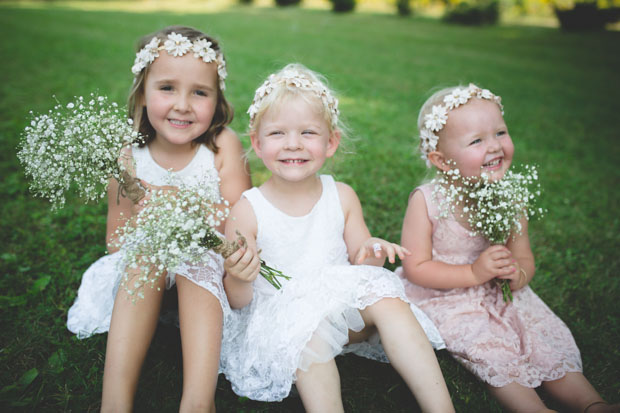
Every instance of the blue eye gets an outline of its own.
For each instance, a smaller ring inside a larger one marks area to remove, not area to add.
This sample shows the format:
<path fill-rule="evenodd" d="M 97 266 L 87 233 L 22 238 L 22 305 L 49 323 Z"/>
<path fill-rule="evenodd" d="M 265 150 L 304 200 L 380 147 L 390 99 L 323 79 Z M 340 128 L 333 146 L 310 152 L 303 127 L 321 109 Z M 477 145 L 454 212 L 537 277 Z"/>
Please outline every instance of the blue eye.
<path fill-rule="evenodd" d="M 507 132 L 502 130 L 502 131 L 497 132 L 496 135 L 496 136 L 500 137 L 506 134 Z"/>
<path fill-rule="evenodd" d="M 477 138 L 479 139 L 476 139 L 470 142 L 469 145 L 473 145 L 481 142 L 481 139 Z"/>
<path fill-rule="evenodd" d="M 208 95 L 207 92 L 206 92 L 202 90 L 197 90 L 195 93 L 199 96 L 201 96 L 206 97 Z"/>

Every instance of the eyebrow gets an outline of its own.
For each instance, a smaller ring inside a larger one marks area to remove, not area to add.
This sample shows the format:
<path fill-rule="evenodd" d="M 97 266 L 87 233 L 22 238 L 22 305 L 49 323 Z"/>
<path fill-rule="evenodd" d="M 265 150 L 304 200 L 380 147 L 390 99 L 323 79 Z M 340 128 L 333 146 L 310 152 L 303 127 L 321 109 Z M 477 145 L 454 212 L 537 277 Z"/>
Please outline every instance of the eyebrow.
<path fill-rule="evenodd" d="M 195 83 L 191 84 L 192 88 L 205 89 L 211 91 L 216 91 L 215 87 L 210 86 L 206 84 L 200 83 Z M 170 79 L 160 79 L 153 82 L 157 85 L 164 84 L 173 84 L 177 83 L 177 81 Z"/>

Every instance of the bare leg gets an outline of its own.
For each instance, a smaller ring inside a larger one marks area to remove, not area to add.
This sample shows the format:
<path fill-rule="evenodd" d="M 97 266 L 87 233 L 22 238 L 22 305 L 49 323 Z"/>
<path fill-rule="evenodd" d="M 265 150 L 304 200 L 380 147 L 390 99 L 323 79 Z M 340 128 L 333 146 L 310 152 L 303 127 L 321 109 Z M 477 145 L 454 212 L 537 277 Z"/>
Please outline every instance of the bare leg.
<path fill-rule="evenodd" d="M 616 412 L 620 411 L 618 406 L 611 406 L 604 403 L 591 404 L 595 402 L 603 402 L 602 398 L 581 372 L 570 372 L 560 379 L 543 383 L 543 387 L 550 395 L 563 403 L 575 411 L 579 412 L 583 412 L 588 406 L 593 405 L 588 409 L 588 413 L 601 412 Z"/>
<path fill-rule="evenodd" d="M 409 304 L 397 298 L 385 298 L 361 311 L 365 323 L 369 326 L 375 325 L 379 332 L 384 349 L 391 363 L 405 381 L 424 412 L 453 412 L 454 408 L 440 368 L 433 350 L 424 332 L 411 311 Z"/>
<path fill-rule="evenodd" d="M 503 387 L 497 387 L 487 386 L 489 390 L 492 394 L 507 411 L 516 412 L 552 412 L 552 410 L 547 409 L 543 402 L 533 388 L 529 388 L 513 382 Z"/>
<path fill-rule="evenodd" d="M 115 300 L 107 342 L 103 382 L 102 401 L 101 412 L 129 412 L 133 410 L 133 401 L 137 386 L 140 371 L 156 327 L 163 295 L 165 276 L 161 276 L 155 288 L 144 287 L 144 299 L 137 298 L 135 304 L 121 285 Z"/>
<path fill-rule="evenodd" d="M 296 385 L 305 409 L 309 413 L 344 412 L 341 395 L 339 373 L 334 359 L 324 363 L 312 363 L 307 371 L 299 370 L 296 371 L 297 378 Z"/>
<path fill-rule="evenodd" d="M 180 412 L 215 412 L 215 405 L 214 401 L 218 374 L 222 329 L 222 311 L 220 303 L 214 295 L 182 276 L 177 276 L 176 280 L 179 299 L 179 313 L 183 360 L 183 392 L 180 407 Z"/>

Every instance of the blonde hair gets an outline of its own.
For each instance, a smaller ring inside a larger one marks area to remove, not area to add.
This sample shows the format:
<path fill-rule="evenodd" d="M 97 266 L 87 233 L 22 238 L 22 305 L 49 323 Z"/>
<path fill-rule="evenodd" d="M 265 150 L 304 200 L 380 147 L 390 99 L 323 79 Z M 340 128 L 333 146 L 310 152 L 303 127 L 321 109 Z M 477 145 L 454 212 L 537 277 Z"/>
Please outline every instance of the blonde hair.
<path fill-rule="evenodd" d="M 145 81 L 149 73 L 150 64 L 135 77 L 128 99 L 128 114 L 132 117 L 135 127 L 144 138 L 144 142 L 139 145 L 144 146 L 155 139 L 155 131 L 148 118 L 145 106 L 140 103 L 144 100 L 145 93 L 144 91 Z M 193 144 L 203 143 L 211 150 L 215 153 L 219 152 L 215 140 L 216 138 L 233 119 L 234 111 L 232 107 L 227 101 L 220 86 L 219 80 L 217 83 L 217 100 L 214 114 L 210 125 L 207 131 L 193 140 Z M 140 51 L 154 38 L 164 39 L 173 32 L 184 36 L 191 41 L 203 39 L 211 42 L 211 47 L 216 51 L 222 51 L 217 41 L 200 31 L 190 27 L 182 26 L 168 26 L 154 33 L 147 35 L 140 39 L 135 51 Z"/>
<path fill-rule="evenodd" d="M 330 89 L 324 76 L 311 70 L 299 63 L 293 63 L 287 65 L 279 71 L 271 75 L 257 90 L 252 104 L 248 110 L 250 117 L 249 132 L 251 133 L 257 130 L 264 115 L 269 109 L 279 107 L 292 98 L 300 97 L 315 108 L 323 117 L 329 128 L 330 134 L 337 130 L 344 134 L 346 129 L 339 116 L 338 101 L 334 92 Z"/>

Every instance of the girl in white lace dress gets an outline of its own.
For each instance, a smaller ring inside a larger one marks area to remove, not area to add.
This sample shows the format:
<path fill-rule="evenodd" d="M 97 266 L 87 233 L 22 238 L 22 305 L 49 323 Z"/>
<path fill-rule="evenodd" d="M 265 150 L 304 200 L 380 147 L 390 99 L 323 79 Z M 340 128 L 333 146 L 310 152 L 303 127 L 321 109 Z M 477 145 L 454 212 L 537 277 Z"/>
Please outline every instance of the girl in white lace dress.
<path fill-rule="evenodd" d="M 141 133 L 146 137 L 146 144 L 130 149 L 136 175 L 146 187 L 170 185 L 219 185 L 221 196 L 232 204 L 238 200 L 244 190 L 252 186 L 244 163 L 242 145 L 234 132 L 226 127 L 232 119 L 232 109 L 224 98 L 225 62 L 218 43 L 200 31 L 185 27 L 168 27 L 143 38 L 132 70 L 135 78 L 129 101 L 129 111 Z M 168 271 L 166 277 L 160 277 L 156 288 L 145 288 L 144 298 L 133 303 L 124 288 L 119 285 L 124 270 L 119 265 L 122 253 L 109 247 L 110 254 L 98 260 L 85 273 L 75 302 L 68 313 L 68 328 L 82 338 L 109 330 L 103 382 L 102 411 L 131 411 L 139 373 L 157 323 L 164 287 L 168 288 L 177 283 L 180 328 L 183 354 L 183 392 L 180 411 L 191 410 L 197 406 L 213 406 L 218 371 L 222 324 L 224 314 L 230 311 L 222 284 L 223 260 L 219 255 L 210 252 L 210 262 L 197 266 L 187 263 Z M 135 205 L 127 198 L 118 196 L 118 183 L 113 179 L 109 186 L 107 232 L 108 246 L 112 242 L 117 228 L 123 224 L 126 218 L 139 211 L 141 204 Z"/>
<path fill-rule="evenodd" d="M 409 252 L 399 246 L 371 236 L 364 222 L 360 203 L 353 189 L 329 176 L 317 174 L 327 158 L 335 153 L 341 138 L 336 99 L 316 74 L 300 65 L 289 65 L 269 78 L 257 91 L 250 110 L 250 134 L 253 149 L 271 172 L 271 176 L 262 186 L 247 191 L 232 210 L 226 228 L 227 237 L 233 239 L 237 230 L 247 238 L 248 245 L 226 259 L 224 285 L 236 320 L 224 333 L 222 348 L 222 368 L 236 393 L 256 400 L 275 401 L 285 398 L 295 382 L 306 411 L 334 412 L 343 410 L 338 373 L 334 359 L 348 343 L 359 342 L 377 330 L 388 358 L 399 372 L 425 411 L 452 411 L 453 407 L 431 344 L 410 308 L 398 276 L 382 267 L 386 256 L 393 263 L 396 255 L 403 257 Z M 279 290 L 259 276 L 260 262 L 258 253 L 265 263 L 291 277 Z M 382 351 L 377 343 L 364 342 L 346 349 L 368 357 L 381 358 Z M 430 331 L 435 328 L 424 318 Z"/>
<path fill-rule="evenodd" d="M 509 239 L 506 245 L 491 245 L 481 236 L 473 236 L 466 220 L 456 216 L 439 219 L 441 196 L 435 189 L 436 183 L 428 183 L 417 188 L 411 196 L 402 229 L 402 244 L 413 252 L 396 272 L 402 276 L 408 297 L 428 314 L 438 327 L 450 353 L 462 364 L 488 385 L 491 392 L 507 410 L 527 412 L 545 411 L 546 407 L 534 389 L 542 385 L 548 393 L 576 411 L 617 411 L 618 407 L 607 406 L 583 375 L 580 353 L 568 328 L 542 301 L 528 285 L 534 274 L 535 267 L 527 230 L 527 219 L 521 219 L 522 231 Z M 462 176 L 471 177 L 486 173 L 492 180 L 501 179 L 512 163 L 514 148 L 505 123 L 500 99 L 489 91 L 471 86 L 444 89 L 431 96 L 421 109 L 418 121 L 421 139 L 420 148 L 427 165 L 441 171 L 457 168 Z M 496 278 L 508 280 L 514 297 L 512 302 L 505 302 L 501 290 L 495 283 Z"/>

